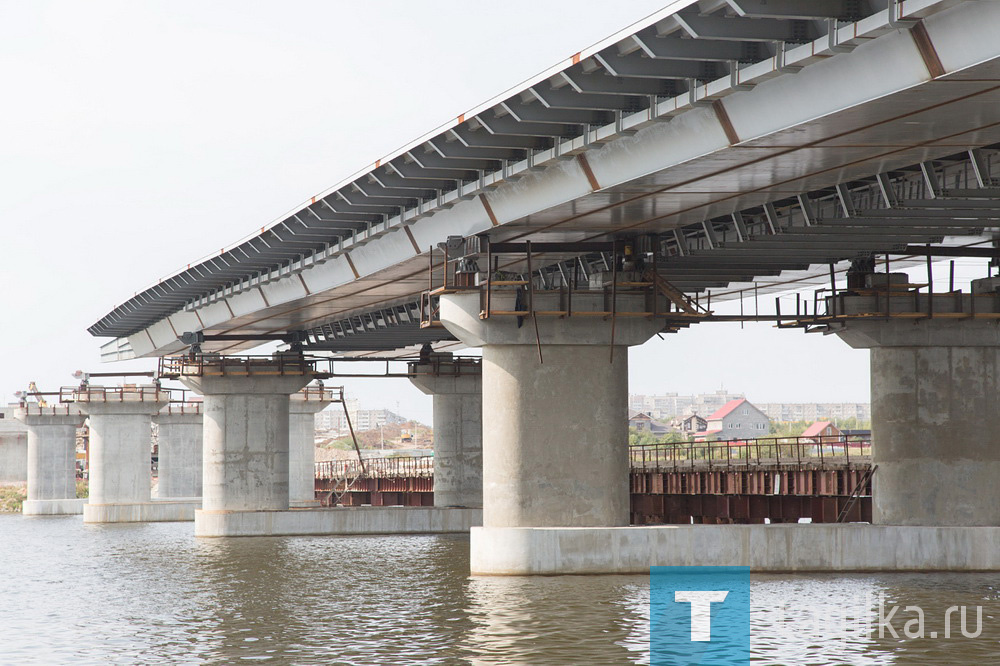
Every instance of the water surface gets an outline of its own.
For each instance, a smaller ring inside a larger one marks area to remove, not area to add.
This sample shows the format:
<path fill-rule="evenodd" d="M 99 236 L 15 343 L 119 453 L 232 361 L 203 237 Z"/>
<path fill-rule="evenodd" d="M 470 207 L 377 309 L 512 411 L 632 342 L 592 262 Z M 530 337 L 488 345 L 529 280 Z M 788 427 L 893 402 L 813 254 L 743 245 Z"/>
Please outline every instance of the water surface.
<path fill-rule="evenodd" d="M 647 576 L 469 577 L 467 538 L 459 536 L 344 537 L 298 537 L 195 539 L 191 522 L 84 526 L 79 517 L 0 517 L 0 664 L 109 663 L 227 663 L 258 660 L 278 664 L 648 664 L 648 580 Z M 943 664 L 1000 662 L 1000 604 L 996 574 L 892 574 L 888 575 L 756 576 L 753 585 L 755 651 L 761 664 Z M 870 615 L 880 593 L 889 602 L 922 605 L 928 630 L 939 627 L 946 607 L 956 604 L 984 605 L 983 633 L 975 640 L 961 638 L 955 617 L 952 640 L 878 638 L 845 631 L 839 608 L 859 609 L 856 615 Z"/>

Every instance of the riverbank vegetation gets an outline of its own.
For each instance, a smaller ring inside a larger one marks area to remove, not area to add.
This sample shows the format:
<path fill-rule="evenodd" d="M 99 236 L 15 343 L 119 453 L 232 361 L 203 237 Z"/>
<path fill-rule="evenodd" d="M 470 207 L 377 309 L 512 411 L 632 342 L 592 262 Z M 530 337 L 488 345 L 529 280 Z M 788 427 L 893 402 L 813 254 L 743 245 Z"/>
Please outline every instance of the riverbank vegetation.
<path fill-rule="evenodd" d="M 0 512 L 12 512 L 16 513 L 21 511 L 23 503 L 27 496 L 27 492 L 26 485 L 18 485 L 14 486 L 0 486 Z"/>

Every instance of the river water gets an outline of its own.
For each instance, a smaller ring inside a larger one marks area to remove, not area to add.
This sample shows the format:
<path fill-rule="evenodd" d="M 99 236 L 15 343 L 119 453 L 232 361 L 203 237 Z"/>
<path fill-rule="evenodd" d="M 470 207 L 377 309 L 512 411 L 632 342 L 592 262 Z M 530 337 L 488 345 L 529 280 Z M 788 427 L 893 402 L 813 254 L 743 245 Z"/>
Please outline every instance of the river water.
<path fill-rule="evenodd" d="M 26 517 L 0 514 L 0 664 L 217 663 L 264 661 L 277 664 L 649 664 L 648 576 L 469 577 L 467 537 L 449 536 L 194 539 L 192 523 L 84 526 L 79 517 Z M 1000 664 L 1000 577 L 993 574 L 877 574 L 868 575 L 755 575 L 752 586 L 755 664 Z M 983 606 L 983 631 L 977 639 L 962 638 L 954 615 L 951 639 L 907 638 L 901 633 L 906 616 L 893 624 L 900 638 L 868 636 L 836 616 L 845 608 L 861 608 L 857 615 L 870 616 L 881 597 L 883 604 L 917 605 L 926 613 L 926 632 L 940 628 L 947 606 L 970 605 L 968 633 L 975 633 L 974 606 Z"/>

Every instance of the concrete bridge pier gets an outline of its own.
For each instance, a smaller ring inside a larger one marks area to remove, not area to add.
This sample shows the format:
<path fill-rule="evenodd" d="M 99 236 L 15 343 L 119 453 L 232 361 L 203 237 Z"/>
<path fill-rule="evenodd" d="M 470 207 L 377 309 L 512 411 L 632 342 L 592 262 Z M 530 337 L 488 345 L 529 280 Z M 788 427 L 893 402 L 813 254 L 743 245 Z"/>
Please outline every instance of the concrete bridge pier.
<path fill-rule="evenodd" d="M 196 502 L 152 501 L 151 496 L 151 420 L 169 401 L 169 394 L 156 386 L 116 387 L 86 386 L 75 392 L 72 397 L 82 411 L 90 416 L 90 460 L 89 499 L 83 510 L 84 523 L 149 522 L 191 520 Z"/>
<path fill-rule="evenodd" d="M 978 296 L 977 308 L 971 308 L 969 295 L 964 296 L 965 319 L 946 316 L 962 313 L 962 303 L 951 295 L 935 296 L 934 310 L 940 318 L 851 319 L 837 335 L 854 348 L 871 349 L 871 378 L 873 461 L 879 467 L 873 478 L 873 523 L 884 525 L 921 526 L 1000 526 L 1000 446 L 996 440 L 1000 427 L 1000 331 L 994 318 L 988 318 L 996 296 Z M 878 311 L 870 298 L 856 297 L 844 299 L 847 312 Z M 893 299 L 893 310 L 913 310 L 913 297 Z M 972 318 L 974 312 L 987 318 Z M 926 295 L 921 304 L 926 312 Z"/>
<path fill-rule="evenodd" d="M 482 456 L 483 422 L 482 367 L 475 359 L 455 359 L 451 353 L 433 353 L 426 360 L 410 364 L 411 382 L 424 393 L 433 396 L 434 462 L 434 505 L 442 507 L 464 507 L 481 508 L 483 504 L 483 461 Z"/>
<path fill-rule="evenodd" d="M 301 391 L 291 394 L 289 400 L 289 507 L 294 508 L 314 508 L 320 506 L 320 501 L 315 498 L 315 414 L 326 408 L 334 399 L 333 393 L 320 387 L 307 387 Z"/>
<path fill-rule="evenodd" d="M 562 316 L 483 316 L 479 294 L 443 294 L 440 299 L 440 320 L 461 342 L 483 348 L 484 524 L 471 530 L 470 563 L 473 575 L 643 573 L 651 566 L 747 566 L 759 571 L 865 571 L 1000 570 L 1000 454 L 994 440 L 1000 403 L 1000 332 L 995 294 L 983 295 L 975 308 L 951 294 L 933 306 L 936 318 L 928 318 L 926 301 L 913 317 L 915 296 L 907 296 L 892 306 L 899 318 L 873 316 L 847 322 L 839 335 L 856 347 L 873 348 L 873 417 L 877 524 L 629 526 L 626 443 L 627 345 L 642 343 L 659 329 L 659 323 L 626 298 L 619 300 L 613 339 L 605 294 L 593 295 L 599 302 L 587 304 L 588 293 L 573 293 L 573 315 L 567 317 L 559 293 L 536 293 L 533 308 Z M 518 299 L 494 292 L 492 306 L 499 312 L 522 312 Z M 878 314 L 870 305 L 852 306 L 847 298 L 842 309 Z"/>
<path fill-rule="evenodd" d="M 183 384 L 204 396 L 203 465 L 203 507 L 195 516 L 195 534 L 201 536 L 221 536 L 240 533 L 238 525 L 252 514 L 289 510 L 289 431 L 290 395 L 300 390 L 312 380 L 312 375 L 299 373 L 286 375 L 277 372 L 271 375 L 217 375 L 182 377 Z M 223 523 L 218 531 L 206 528 L 212 520 Z"/>
<path fill-rule="evenodd" d="M 441 319 L 447 329 L 467 345 L 482 348 L 483 452 L 483 526 L 472 530 L 471 565 L 473 573 L 527 573 L 536 555 L 532 540 L 509 530 L 565 528 L 593 528 L 598 531 L 629 525 L 627 425 L 628 346 L 642 344 L 662 328 L 662 321 L 624 314 L 646 310 L 644 297 L 621 296 L 618 307 L 624 316 L 615 320 L 586 313 L 605 310 L 605 294 L 573 294 L 574 315 L 569 317 L 540 317 L 519 323 L 514 316 L 480 317 L 480 295 L 458 293 L 441 296 Z M 515 311 L 513 292 L 500 304 L 504 296 L 493 294 L 496 310 Z M 561 310 L 558 303 L 543 300 L 557 295 L 535 296 L 538 310 Z M 510 567 L 498 568 L 496 562 L 512 563 Z"/>
<path fill-rule="evenodd" d="M 204 396 L 204 509 L 195 512 L 195 536 L 207 537 L 327 534 L 377 534 L 467 532 L 471 524 L 479 524 L 480 510 L 430 507 L 347 507 L 324 509 L 290 508 L 289 442 L 291 429 L 290 416 L 292 403 L 307 402 L 316 407 L 333 399 L 332 392 L 317 388 L 304 390 L 300 399 L 294 396 L 314 378 L 306 362 L 289 359 L 275 361 L 218 357 L 202 359 L 198 366 L 205 368 L 199 375 L 180 375 L 181 382 Z M 296 404 L 295 410 L 305 412 L 314 408 Z"/>
<path fill-rule="evenodd" d="M 27 500 L 23 504 L 22 511 L 23 515 L 44 515 L 81 514 L 87 500 L 76 498 L 76 429 L 83 425 L 86 417 L 77 406 L 67 404 L 50 407 L 29 406 L 17 409 L 16 418 L 28 428 Z"/>
<path fill-rule="evenodd" d="M 152 417 L 152 421 L 158 428 L 158 476 L 157 499 L 181 499 L 196 500 L 202 496 L 202 447 L 203 417 L 200 404 L 187 404 L 178 406 L 169 406 Z"/>

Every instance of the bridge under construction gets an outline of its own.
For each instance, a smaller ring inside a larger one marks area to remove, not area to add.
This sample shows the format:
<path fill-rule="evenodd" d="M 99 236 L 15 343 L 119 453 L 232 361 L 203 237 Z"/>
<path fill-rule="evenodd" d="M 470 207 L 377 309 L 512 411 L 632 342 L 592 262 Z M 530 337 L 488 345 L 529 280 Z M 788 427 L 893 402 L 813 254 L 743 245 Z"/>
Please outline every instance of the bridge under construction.
<path fill-rule="evenodd" d="M 203 397 L 201 502 L 190 500 L 197 536 L 469 530 L 474 574 L 636 572 L 654 565 L 746 565 L 761 570 L 1000 569 L 1000 450 L 992 439 L 999 413 L 1000 163 L 1000 3 L 983 0 L 679 0 L 391 153 L 237 242 L 142 290 L 94 322 L 89 332 L 105 339 L 105 360 L 162 357 L 158 381 L 176 381 Z M 756 306 L 739 317 L 836 335 L 854 348 L 870 349 L 872 373 L 872 523 L 630 525 L 636 515 L 696 515 L 646 500 L 658 483 L 738 483 L 712 472 L 632 470 L 626 442 L 628 347 L 727 320 L 716 304 L 752 297 Z M 290 498 L 290 427 L 304 388 L 330 375 L 331 358 L 407 358 L 412 382 L 435 399 L 434 507 L 296 508 Z M 138 459 L 135 423 L 155 417 L 168 403 L 156 385 L 121 397 L 89 387 L 74 393 L 64 419 L 90 418 L 95 471 Z M 87 521 L 127 519 L 149 496 L 140 478 L 119 469 L 85 507 Z M 944 288 L 934 262 L 959 257 L 983 260 L 983 279 Z M 481 361 L 467 363 L 452 354 L 465 347 L 482 349 Z M 818 290 L 812 300 L 788 300 L 787 291 L 811 286 Z M 244 355 L 265 341 L 281 343 L 274 355 Z M 901 270 L 926 265 L 928 279 L 917 283 Z M 65 427 L 63 421 L 30 425 L 33 429 Z"/>

